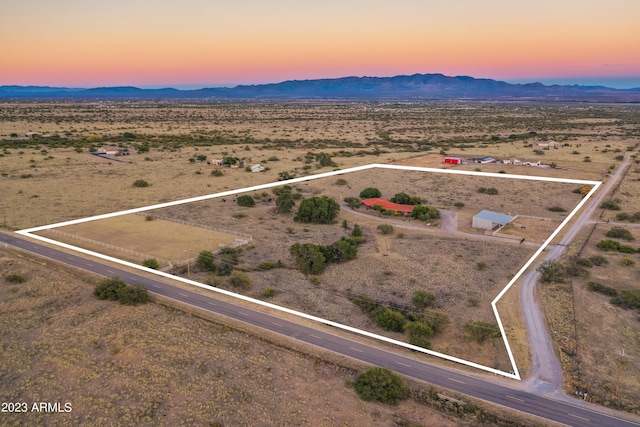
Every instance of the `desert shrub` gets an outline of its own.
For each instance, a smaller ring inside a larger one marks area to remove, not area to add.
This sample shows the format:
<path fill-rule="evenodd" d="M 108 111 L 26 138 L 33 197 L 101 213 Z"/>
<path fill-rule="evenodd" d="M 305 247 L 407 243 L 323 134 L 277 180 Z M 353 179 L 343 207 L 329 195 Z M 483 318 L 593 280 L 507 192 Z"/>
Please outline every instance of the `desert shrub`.
<path fill-rule="evenodd" d="M 460 209 L 464 207 L 466 205 L 462 202 L 455 202 L 454 205 L 457 209 Z"/>
<path fill-rule="evenodd" d="M 380 198 L 382 194 L 381 193 L 377 188 L 366 188 L 360 192 L 359 197 L 360 199 L 375 198 Z"/>
<path fill-rule="evenodd" d="M 160 265 L 158 261 L 154 258 L 148 258 L 150 259 L 145 259 L 142 263 L 143 266 L 148 268 L 155 269 L 159 269 Z"/>
<path fill-rule="evenodd" d="M 412 299 L 412 303 L 417 307 L 423 309 L 431 306 L 435 303 L 436 297 L 434 294 L 425 290 L 419 290 L 414 293 Z"/>
<path fill-rule="evenodd" d="M 315 155 L 315 159 L 317 163 L 318 163 L 320 167 L 336 167 L 337 165 L 331 158 L 329 154 L 325 153 L 318 153 L 316 154 Z"/>
<path fill-rule="evenodd" d="M 295 175 L 291 174 L 292 173 L 285 171 L 283 171 L 278 174 L 278 181 L 282 181 L 289 180 L 295 178 Z"/>
<path fill-rule="evenodd" d="M 198 256 L 195 263 L 197 268 L 201 271 L 206 272 L 217 272 L 218 268 L 215 263 L 214 254 L 210 251 L 201 251 Z"/>
<path fill-rule="evenodd" d="M 499 190 L 494 187 L 487 188 L 483 187 L 479 187 L 477 190 L 478 193 L 491 195 L 495 195 L 499 194 Z"/>
<path fill-rule="evenodd" d="M 611 200 L 609 201 L 605 201 L 601 204 L 600 208 L 610 210 L 617 210 L 615 211 L 621 210 L 621 208 L 618 201 L 616 200 Z"/>
<path fill-rule="evenodd" d="M 620 248 L 619 246 L 618 251 L 622 253 L 633 254 L 637 253 L 638 251 L 637 249 L 629 245 L 620 245 Z"/>
<path fill-rule="evenodd" d="M 398 311 L 391 309 L 387 307 L 379 306 L 371 313 L 377 324 L 383 329 L 388 331 L 399 332 L 403 332 L 406 319 L 402 313 Z"/>
<path fill-rule="evenodd" d="M 219 262 L 218 265 L 218 273 L 221 275 L 228 275 L 232 272 L 234 267 L 238 264 L 239 260 L 239 250 L 235 248 L 229 247 L 223 247 L 220 251 L 218 255 Z"/>
<path fill-rule="evenodd" d="M 591 263 L 595 266 L 600 266 L 608 264 L 609 262 L 606 257 L 605 257 L 601 255 L 595 255 L 588 258 Z"/>
<path fill-rule="evenodd" d="M 249 195 L 242 195 L 238 197 L 236 201 L 239 206 L 247 207 L 251 207 L 255 206 L 255 201 L 253 197 Z"/>
<path fill-rule="evenodd" d="M 427 221 L 440 218 L 440 213 L 437 208 L 426 206 L 418 205 L 413 208 L 411 213 L 411 217 L 424 221 Z"/>
<path fill-rule="evenodd" d="M 626 309 L 640 309 L 640 291 L 630 290 L 621 290 L 618 295 L 614 297 L 610 300 L 611 304 L 619 306 Z"/>
<path fill-rule="evenodd" d="M 467 305 L 470 307 L 478 307 L 480 304 L 480 299 L 475 297 L 469 297 L 467 301 Z"/>
<path fill-rule="evenodd" d="M 632 234 L 628 229 L 621 227 L 614 227 L 608 231 L 605 235 L 608 237 L 621 239 L 629 241 L 635 240 L 634 236 Z"/>
<path fill-rule="evenodd" d="M 212 175 L 216 177 L 220 177 L 224 175 L 224 172 L 220 169 L 214 169 L 213 171 L 212 169 L 211 175 Z"/>
<path fill-rule="evenodd" d="M 149 297 L 148 292 L 144 287 L 140 286 L 136 286 L 126 285 L 118 290 L 118 300 L 121 304 L 126 305 L 138 305 L 143 304 L 149 301 Z"/>
<path fill-rule="evenodd" d="M 285 187 L 277 192 L 276 204 L 276 208 L 279 213 L 290 213 L 294 206 L 295 206 L 295 202 L 293 196 L 290 186 L 283 186 Z"/>
<path fill-rule="evenodd" d="M 548 210 L 552 212 L 566 212 L 566 209 L 563 208 L 559 206 L 553 206 L 548 208 Z"/>
<path fill-rule="evenodd" d="M 486 263 L 481 261 L 476 263 L 476 266 L 479 271 L 482 271 L 486 269 Z"/>
<path fill-rule="evenodd" d="M 326 259 L 320 246 L 308 243 L 300 244 L 302 243 L 295 243 L 290 248 L 290 253 L 299 269 L 306 274 L 320 274 L 326 269 Z"/>
<path fill-rule="evenodd" d="M 633 259 L 626 257 L 625 257 L 620 260 L 620 263 L 625 266 L 632 266 L 636 264 L 636 263 Z"/>
<path fill-rule="evenodd" d="M 354 238 L 362 237 L 362 232 L 361 228 L 358 224 L 354 224 L 351 234 L 351 237 L 356 237 Z"/>
<path fill-rule="evenodd" d="M 427 325 L 436 333 L 442 332 L 450 323 L 449 316 L 445 313 L 441 311 L 430 308 L 425 308 L 419 317 L 421 321 Z"/>
<path fill-rule="evenodd" d="M 578 258 L 574 260 L 575 264 L 581 267 L 585 267 L 589 268 L 593 267 L 593 264 L 590 259 L 586 258 Z"/>
<path fill-rule="evenodd" d="M 394 232 L 394 228 L 393 225 L 389 224 L 382 224 L 378 225 L 377 229 L 381 234 L 386 235 L 391 234 Z"/>
<path fill-rule="evenodd" d="M 23 276 L 19 274 L 11 273 L 13 274 L 8 274 L 5 276 L 5 280 L 10 283 L 16 284 L 20 284 L 26 282 L 26 278 Z"/>
<path fill-rule="evenodd" d="M 563 264 L 556 260 L 545 260 L 540 264 L 536 270 L 540 273 L 540 281 L 543 283 L 563 283 L 567 279 L 568 275 L 565 268 Z"/>
<path fill-rule="evenodd" d="M 103 280 L 95 286 L 93 293 L 98 299 L 103 300 L 110 300 L 114 301 L 118 300 L 118 290 L 128 285 L 123 281 L 116 277 Z"/>
<path fill-rule="evenodd" d="M 335 181 L 335 185 L 342 186 L 347 185 L 347 183 L 346 179 L 342 178 L 340 178 Z"/>
<path fill-rule="evenodd" d="M 621 246 L 619 242 L 613 240 L 607 239 L 599 241 L 597 245 L 598 249 L 607 250 L 618 251 L 619 247 Z"/>
<path fill-rule="evenodd" d="M 422 322 L 416 321 L 406 323 L 404 328 L 409 334 L 409 340 L 410 344 L 426 348 L 430 348 L 430 343 L 429 339 L 434 333 L 432 329 L 427 325 Z"/>
<path fill-rule="evenodd" d="M 229 281 L 232 286 L 244 290 L 249 290 L 252 284 L 250 277 L 246 273 L 239 271 L 233 271 L 229 277 Z"/>
<path fill-rule="evenodd" d="M 366 313 L 370 313 L 374 311 L 378 306 L 377 302 L 369 296 L 362 294 L 356 296 L 351 299 L 352 303 L 357 306 Z"/>
<path fill-rule="evenodd" d="M 277 264 L 274 262 L 268 261 L 264 261 L 259 264 L 258 264 L 257 268 L 260 270 L 269 270 L 275 268 L 277 268 Z"/>
<path fill-rule="evenodd" d="M 357 246 L 355 242 L 350 239 L 344 239 L 339 240 L 328 246 L 321 247 L 321 251 L 322 251 L 327 263 L 336 263 L 345 262 L 356 258 L 357 254 Z"/>
<path fill-rule="evenodd" d="M 328 224 L 332 222 L 339 213 L 340 207 L 338 203 L 333 199 L 326 197 L 312 197 L 302 201 L 294 217 L 294 221 L 298 222 L 309 223 Z"/>
<path fill-rule="evenodd" d="M 587 288 L 591 291 L 603 294 L 608 296 L 613 297 L 617 296 L 618 294 L 617 290 L 611 287 L 603 285 L 603 284 L 596 282 L 591 281 L 587 283 Z"/>
<path fill-rule="evenodd" d="M 619 221 L 627 221 L 637 223 L 635 222 L 640 222 L 640 212 L 637 212 L 632 214 L 624 213 L 618 213 L 615 218 Z"/>
<path fill-rule="evenodd" d="M 139 179 L 139 180 L 134 181 L 133 186 L 136 187 L 140 188 L 147 187 L 150 185 L 146 180 Z"/>
<path fill-rule="evenodd" d="M 480 321 L 467 321 L 463 327 L 471 339 L 475 340 L 477 343 L 481 344 L 490 339 L 501 338 L 501 333 L 497 323 L 491 323 Z"/>
<path fill-rule="evenodd" d="M 376 401 L 388 404 L 395 405 L 410 396 L 410 390 L 401 376 L 386 368 L 379 367 L 375 367 L 359 374 L 353 384 L 356 391 L 362 400 L 369 401 Z"/>
<path fill-rule="evenodd" d="M 262 292 L 262 296 L 265 298 L 270 298 L 276 295 L 276 291 L 274 288 L 268 287 L 266 288 L 264 288 Z"/>
<path fill-rule="evenodd" d="M 344 201 L 351 209 L 355 209 L 359 208 L 361 204 L 361 200 L 359 198 L 353 197 L 347 197 L 343 199 L 345 200 Z"/>

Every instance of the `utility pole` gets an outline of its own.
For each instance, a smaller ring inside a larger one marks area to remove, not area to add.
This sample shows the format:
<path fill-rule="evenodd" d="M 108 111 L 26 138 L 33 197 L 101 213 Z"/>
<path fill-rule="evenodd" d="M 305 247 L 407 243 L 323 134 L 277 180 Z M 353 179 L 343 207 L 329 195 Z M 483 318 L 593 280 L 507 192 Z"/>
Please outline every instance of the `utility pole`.
<path fill-rule="evenodd" d="M 185 249 L 184 252 L 187 253 L 187 266 L 188 280 L 190 280 L 190 256 L 189 256 L 192 250 L 193 249 L 187 248 L 189 249 Z"/>

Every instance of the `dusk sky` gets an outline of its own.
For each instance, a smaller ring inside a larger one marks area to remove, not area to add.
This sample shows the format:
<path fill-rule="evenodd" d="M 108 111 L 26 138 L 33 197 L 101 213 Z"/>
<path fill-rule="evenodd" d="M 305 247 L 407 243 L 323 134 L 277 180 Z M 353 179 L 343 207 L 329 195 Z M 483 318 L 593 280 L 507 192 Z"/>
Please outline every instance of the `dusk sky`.
<path fill-rule="evenodd" d="M 0 9 L 0 85 L 40 85 L 78 87 L 120 86 L 191 88 L 277 82 L 294 79 L 331 78 L 349 76 L 386 76 L 421 73 L 441 73 L 452 76 L 463 75 L 516 82 L 535 82 L 569 84 L 596 84 L 619 88 L 640 87 L 640 0 L 547 0 L 527 1 L 501 0 L 325 0 L 321 1 L 281 0 L 2 0 Z"/>

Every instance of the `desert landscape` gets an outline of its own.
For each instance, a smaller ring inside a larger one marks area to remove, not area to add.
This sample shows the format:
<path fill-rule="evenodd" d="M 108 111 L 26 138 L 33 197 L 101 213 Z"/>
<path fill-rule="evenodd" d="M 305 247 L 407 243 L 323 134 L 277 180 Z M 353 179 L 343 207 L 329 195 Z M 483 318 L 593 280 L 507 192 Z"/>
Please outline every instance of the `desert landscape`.
<path fill-rule="evenodd" d="M 640 109 L 631 104 L 562 105 L 541 103 L 295 102 L 137 102 L 31 103 L 3 102 L 0 111 L 0 186 L 2 225 L 10 231 L 268 183 L 340 169 L 375 163 L 594 180 L 604 180 L 626 155 L 636 155 L 640 138 Z M 251 235 L 251 242 L 239 246 L 239 257 L 232 267 L 250 277 L 251 289 L 237 290 L 226 277 L 177 267 L 175 273 L 334 320 L 406 340 L 406 334 L 384 331 L 351 300 L 360 294 L 405 313 L 418 310 L 412 299 L 419 290 L 436 295 L 432 309 L 447 314 L 450 324 L 430 339 L 431 348 L 506 370 L 510 367 L 501 340 L 492 339 L 482 344 L 471 341 L 463 326 L 469 320 L 494 322 L 488 303 L 550 233 L 543 221 L 557 224 L 582 199 L 575 185 L 478 177 L 468 177 L 383 170 L 367 170 L 330 178 L 291 185 L 299 201 L 315 196 L 332 197 L 343 205 L 333 225 L 304 224 L 293 221 L 295 210 L 288 214 L 278 213 L 272 190 L 247 192 L 255 201 L 254 207 L 241 207 L 233 196 L 130 215 L 134 230 L 161 226 L 167 218 Z M 595 246 L 614 224 L 640 236 L 635 224 L 616 215 L 640 212 L 639 165 L 635 159 L 611 200 L 617 200 L 620 210 L 604 209 L 593 231 L 573 247 L 565 262 L 602 254 L 610 263 L 586 268 L 587 274 L 571 276 L 565 283 L 541 286 L 546 314 L 566 370 L 568 393 L 587 388 L 593 401 L 635 412 L 640 386 L 635 359 L 640 346 L 637 311 L 620 308 L 586 286 L 594 280 L 621 290 L 638 290 L 638 255 L 604 252 Z M 77 236 L 166 260 L 194 259 L 201 250 L 215 250 L 236 238 L 200 228 L 200 242 L 180 228 L 146 229 L 159 241 L 128 237 L 122 218 L 67 227 L 68 242 L 80 246 Z M 421 197 L 424 203 L 454 217 L 461 236 L 446 235 L 443 220 L 425 222 L 349 208 L 342 203 L 346 197 L 356 197 L 366 187 L 377 187 L 388 199 L 401 192 Z M 297 270 L 289 249 L 295 242 L 327 245 L 351 234 L 356 223 L 363 229 L 356 259 L 330 266 L 320 275 L 308 275 Z M 92 300 L 90 286 L 81 277 L 72 290 L 65 291 L 70 298 L 82 291 L 89 311 L 117 310 L 121 320 L 136 323 L 156 317 L 201 330 L 211 323 L 161 306 L 127 309 Z M 523 216 L 502 234 L 508 241 L 483 241 L 484 234 L 470 227 L 472 216 L 483 209 Z M 47 276 L 18 286 L 1 280 L 7 311 L 29 307 L 29 293 L 41 294 L 47 285 Z M 444 156 L 504 159 L 536 158 L 548 167 L 517 166 L 503 163 L 444 165 Z M 125 343 L 102 345 L 102 361 L 115 364 L 122 357 L 134 358 L 140 343 L 132 339 Z M 526 333 L 520 327 L 506 326 L 519 365 L 527 373 Z M 31 267 L 4 251 L 5 271 L 24 275 Z M 511 294 L 505 316 L 514 325 L 523 325 L 517 302 Z M 8 323 L 2 336 L 16 345 L 27 337 L 29 329 L 10 331 Z M 52 301 L 52 316 L 74 317 L 76 308 Z M 370 414 L 380 412 L 379 425 L 391 425 L 398 412 L 362 409 Z M 233 375 L 235 383 L 222 388 L 245 394 L 252 384 Z M 322 365 L 339 383 L 349 376 L 338 365 Z M 289 365 L 303 366 L 313 351 L 274 356 L 298 358 Z M 264 345 L 257 336 L 240 334 L 229 341 Z M 131 154 L 97 156 L 99 148 L 114 146 Z M 428 423 L 407 409 L 404 418 L 419 425 Z M 30 363 L 46 365 L 45 352 L 37 351 Z M 157 242 L 172 240 L 180 234 L 188 240 L 164 247 Z M 16 382 L 29 381 L 27 372 L 13 373 Z M 266 370 L 270 356 L 256 361 L 257 369 Z M 268 169 L 256 174 L 244 169 L 257 164 Z M 218 165 L 216 161 L 236 158 L 234 167 Z M 282 263 L 278 268 L 259 267 L 263 262 Z M 480 193 L 479 188 L 497 188 L 498 194 Z M 384 235 L 377 226 L 391 225 L 393 231 Z M 298 371 L 278 374 L 300 379 Z M 372 423 L 343 419 L 354 426 Z M 42 388 L 56 380 L 45 375 Z M 625 374 L 616 386 L 618 368 Z M 634 262 L 621 268 L 623 257 Z M 127 393 L 140 393 L 132 383 Z M 625 349 L 623 364 L 618 347 Z M 88 336 L 97 333 L 86 325 Z M 322 421 L 333 426 L 338 419 Z M 284 417 L 277 422 L 295 422 Z M 525 236 L 527 245 L 517 244 Z"/>

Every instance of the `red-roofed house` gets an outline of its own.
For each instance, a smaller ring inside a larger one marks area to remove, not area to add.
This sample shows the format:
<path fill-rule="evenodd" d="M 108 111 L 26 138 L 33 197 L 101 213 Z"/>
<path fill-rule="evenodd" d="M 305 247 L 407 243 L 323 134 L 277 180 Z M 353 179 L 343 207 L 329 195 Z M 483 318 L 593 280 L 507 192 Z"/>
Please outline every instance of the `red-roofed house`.
<path fill-rule="evenodd" d="M 394 203 L 386 199 L 382 198 L 369 198 L 367 199 L 363 199 L 362 202 L 366 207 L 372 208 L 375 206 L 381 206 L 385 210 L 389 210 L 400 213 L 405 214 L 410 214 L 413 210 L 414 206 Z"/>

